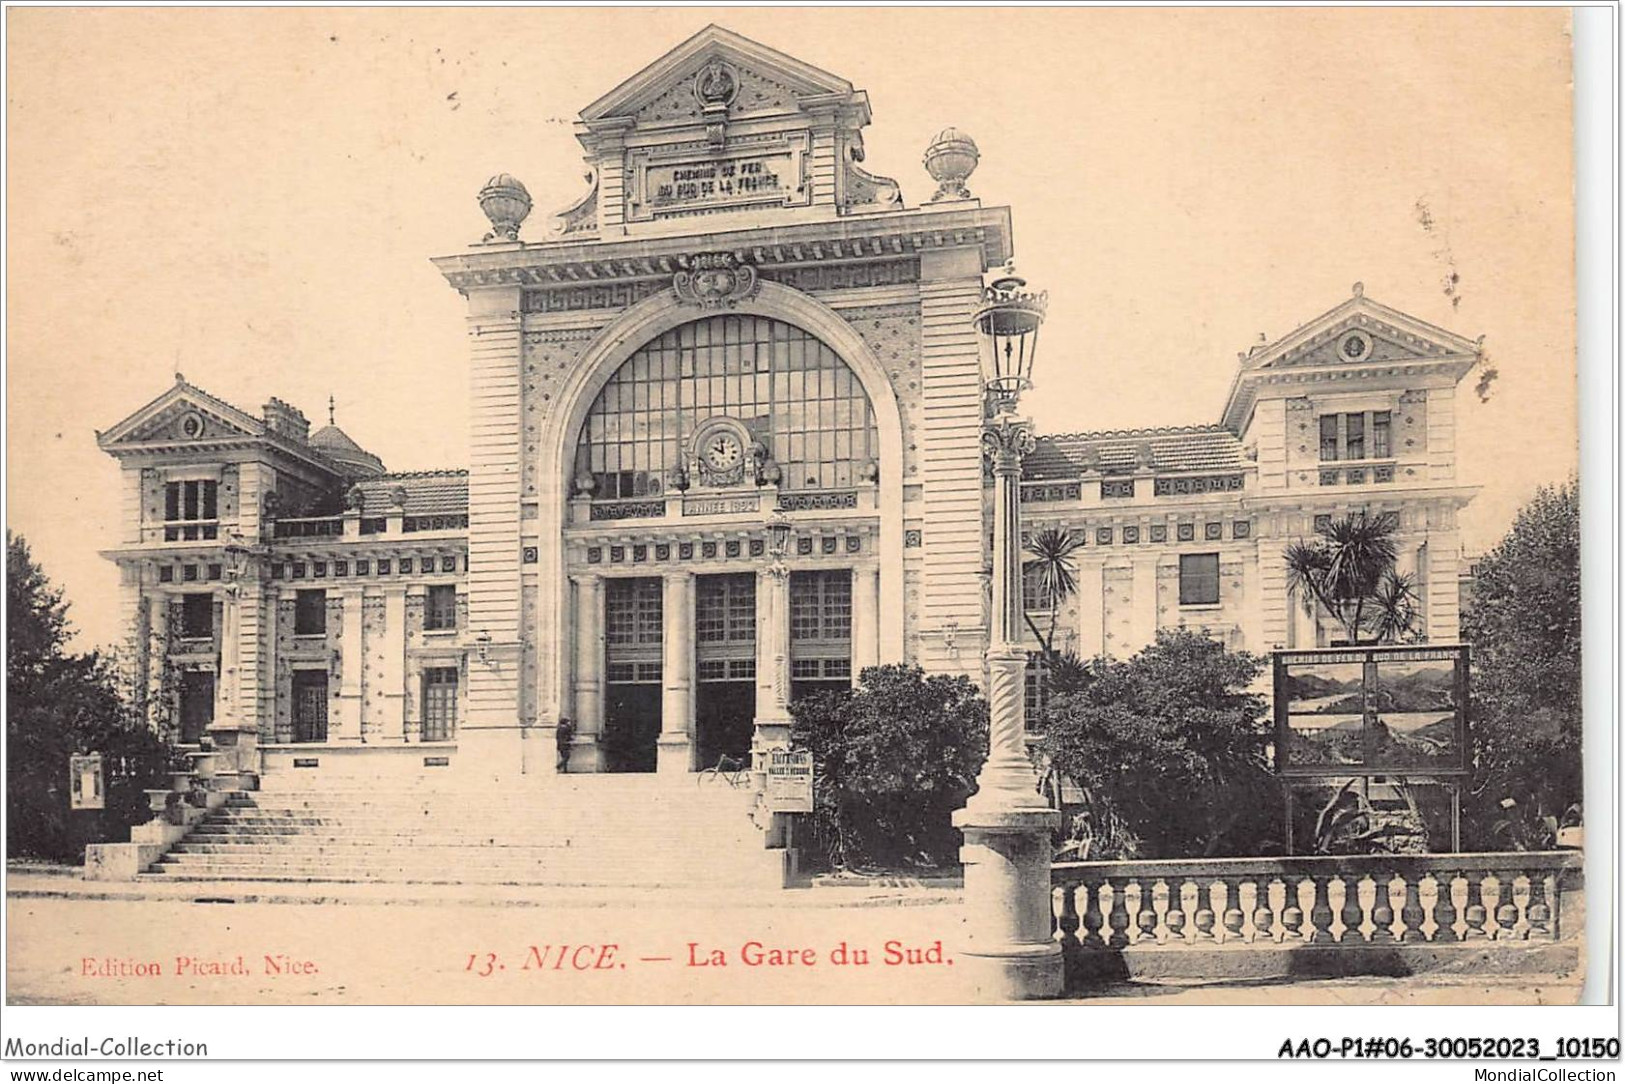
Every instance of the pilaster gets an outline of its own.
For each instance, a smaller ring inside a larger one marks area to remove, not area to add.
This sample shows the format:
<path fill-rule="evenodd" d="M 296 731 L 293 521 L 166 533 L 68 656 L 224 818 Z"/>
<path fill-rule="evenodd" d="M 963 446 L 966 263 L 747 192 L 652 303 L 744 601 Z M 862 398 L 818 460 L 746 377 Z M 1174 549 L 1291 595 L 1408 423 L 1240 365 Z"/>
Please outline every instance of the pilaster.
<path fill-rule="evenodd" d="M 1131 643 L 1123 647 L 1124 655 L 1132 654 L 1155 642 L 1158 622 L 1157 613 L 1157 555 L 1136 553 L 1132 563 L 1132 578 L 1130 620 Z"/>
<path fill-rule="evenodd" d="M 362 632 L 363 589 L 359 586 L 345 586 L 339 593 L 342 607 L 340 646 L 340 681 L 336 711 L 330 723 L 330 736 L 334 741 L 355 742 L 361 741 L 362 678 L 364 663 Z"/>
<path fill-rule="evenodd" d="M 381 718 L 378 729 L 383 740 L 390 743 L 404 741 L 405 715 L 405 645 L 406 585 L 390 583 L 384 587 L 384 618 L 382 634 L 380 677 Z"/>
<path fill-rule="evenodd" d="M 694 573 L 686 571 L 667 572 L 663 579 L 663 608 L 664 626 L 662 681 L 662 729 L 657 746 L 657 770 L 662 773 L 687 773 L 696 767 L 697 746 L 694 741 L 694 597 Z"/>
<path fill-rule="evenodd" d="M 573 628 L 575 649 L 574 704 L 576 732 L 569 753 L 568 770 L 573 773 L 601 771 L 603 766 L 603 757 L 600 741 L 603 730 L 604 590 L 602 576 L 585 573 L 570 576 L 576 593 Z"/>
<path fill-rule="evenodd" d="M 519 288 L 506 286 L 468 290 L 469 314 L 471 401 L 468 554 L 468 636 L 487 639 L 489 656 L 499 660 L 499 666 L 469 666 L 466 731 L 519 730 L 517 661 L 521 602 L 520 541 L 520 493 L 522 341 Z"/>
<path fill-rule="evenodd" d="M 923 495 L 923 577 L 921 627 L 929 637 L 947 626 L 956 626 L 958 647 L 975 653 L 982 646 L 972 631 L 985 628 L 981 577 L 988 557 L 983 519 L 981 346 L 971 320 L 982 296 L 982 254 L 979 248 L 967 247 L 921 253 L 922 404 L 920 430 Z M 929 668 L 943 661 L 928 653 L 921 660 Z"/>
<path fill-rule="evenodd" d="M 1101 559 L 1084 558 L 1079 564 L 1076 593 L 1078 606 L 1079 657 L 1087 661 L 1105 653 L 1105 630 L 1104 563 Z"/>
<path fill-rule="evenodd" d="M 852 607 L 852 670 L 854 679 L 859 678 L 864 669 L 879 665 L 879 569 L 873 562 L 861 562 L 853 568 Z"/>

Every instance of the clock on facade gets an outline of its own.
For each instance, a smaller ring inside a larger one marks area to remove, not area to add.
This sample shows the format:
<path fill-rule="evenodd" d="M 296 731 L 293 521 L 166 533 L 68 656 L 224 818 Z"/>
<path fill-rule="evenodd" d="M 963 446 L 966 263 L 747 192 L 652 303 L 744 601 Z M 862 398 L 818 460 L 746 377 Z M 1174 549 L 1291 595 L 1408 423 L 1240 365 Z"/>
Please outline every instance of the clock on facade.
<path fill-rule="evenodd" d="M 737 437 L 733 433 L 724 431 L 715 433 L 708 437 L 702 450 L 702 454 L 708 467 L 713 471 L 719 473 L 731 470 L 741 462 L 743 457 L 743 449 Z"/>

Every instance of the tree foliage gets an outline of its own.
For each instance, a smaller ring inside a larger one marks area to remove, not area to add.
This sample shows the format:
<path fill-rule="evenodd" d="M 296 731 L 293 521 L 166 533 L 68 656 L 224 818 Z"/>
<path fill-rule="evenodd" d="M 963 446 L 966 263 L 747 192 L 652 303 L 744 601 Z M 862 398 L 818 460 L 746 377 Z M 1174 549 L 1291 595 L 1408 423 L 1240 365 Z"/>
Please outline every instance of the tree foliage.
<path fill-rule="evenodd" d="M 1194 631 L 1163 629 L 1156 642 L 1125 662 L 1099 658 L 1090 664 L 1091 680 L 1051 699 L 1043 716 L 1041 750 L 1053 768 L 1078 785 L 1085 794 L 1085 814 L 1100 836 L 1091 858 L 1164 858 L 1254 854 L 1280 841 L 1281 796 L 1265 752 L 1271 736 L 1263 698 L 1249 689 L 1261 673 L 1264 661 Z"/>
<path fill-rule="evenodd" d="M 1026 547 L 1031 556 L 1023 565 L 1024 572 L 1031 572 L 1036 578 L 1039 597 L 1049 602 L 1047 631 L 1041 630 L 1024 608 L 1024 617 L 1040 643 L 1045 659 L 1053 661 L 1057 654 L 1054 643 L 1062 602 L 1076 593 L 1077 585 L 1074 552 L 1084 544 L 1084 537 L 1073 533 L 1065 528 L 1045 528 L 1033 534 Z"/>
<path fill-rule="evenodd" d="M 128 827 L 150 817 L 142 789 L 159 785 L 169 762 L 169 749 L 132 715 L 120 695 L 112 661 L 98 652 L 74 654 L 65 651 L 71 631 L 61 589 L 53 586 L 33 559 L 25 540 L 8 531 L 6 595 L 7 639 L 7 693 L 6 697 L 8 856 L 79 860 L 86 841 L 127 838 Z M 74 753 L 102 753 L 107 785 L 106 808 L 102 813 L 69 811 L 68 758 Z"/>
<path fill-rule="evenodd" d="M 1471 643 L 1473 668 L 1471 717 L 1473 724 L 1474 772 L 1464 803 L 1464 845 L 1474 850 L 1550 844 L 1551 830 L 1582 797 L 1581 740 L 1581 608 L 1579 556 L 1580 522 L 1578 483 L 1573 480 L 1559 487 L 1542 487 L 1518 514 L 1504 539 L 1479 563 L 1462 617 L 1463 638 Z"/>
<path fill-rule="evenodd" d="M 1284 552 L 1290 585 L 1311 614 L 1318 605 L 1341 624 L 1348 644 L 1398 642 L 1413 634 L 1417 613 L 1414 579 L 1395 570 L 1397 518 L 1388 514 L 1372 516 L 1361 511 L 1332 519 L 1311 541 L 1294 541 Z"/>
<path fill-rule="evenodd" d="M 926 675 L 918 666 L 889 665 L 865 669 L 851 692 L 823 693 L 794 702 L 793 744 L 813 752 L 815 767 L 814 832 L 831 868 L 938 866 L 956 863 L 959 840 L 950 817 L 975 790 L 975 777 L 987 755 L 988 709 L 976 687 L 963 676 Z"/>

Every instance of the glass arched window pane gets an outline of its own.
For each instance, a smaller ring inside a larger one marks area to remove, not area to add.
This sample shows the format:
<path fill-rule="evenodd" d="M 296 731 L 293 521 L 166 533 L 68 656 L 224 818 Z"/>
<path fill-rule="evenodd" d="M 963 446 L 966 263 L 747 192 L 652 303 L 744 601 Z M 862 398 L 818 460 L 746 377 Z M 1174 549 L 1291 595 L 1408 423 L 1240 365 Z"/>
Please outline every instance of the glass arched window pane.
<path fill-rule="evenodd" d="M 685 444 L 697 425 L 722 414 L 742 421 L 782 470 L 781 488 L 788 490 L 847 489 L 860 479 L 863 465 L 879 455 L 873 410 L 858 378 L 832 349 L 808 332 L 779 320 L 747 315 L 716 315 L 672 329 L 643 346 L 625 362 L 600 392 L 579 435 L 575 472 L 594 476 L 596 498 L 656 497 L 665 494 L 669 472 L 682 461 Z"/>

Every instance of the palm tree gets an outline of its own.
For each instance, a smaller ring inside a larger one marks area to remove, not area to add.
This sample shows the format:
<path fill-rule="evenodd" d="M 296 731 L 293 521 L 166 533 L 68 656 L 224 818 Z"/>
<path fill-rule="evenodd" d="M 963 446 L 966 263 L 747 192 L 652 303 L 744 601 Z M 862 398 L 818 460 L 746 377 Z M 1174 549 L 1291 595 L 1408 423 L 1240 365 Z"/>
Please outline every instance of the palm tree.
<path fill-rule="evenodd" d="M 1024 569 L 1036 574 L 1039 597 L 1049 602 L 1049 619 L 1047 635 L 1040 630 L 1024 607 L 1023 612 L 1029 626 L 1040 642 L 1046 662 L 1056 658 L 1053 646 L 1062 601 L 1074 594 L 1077 588 L 1076 572 L 1073 553 L 1084 544 L 1084 539 L 1064 528 L 1045 528 L 1032 536 L 1026 548 L 1033 558 L 1024 563 Z"/>
<path fill-rule="evenodd" d="M 1371 516 L 1363 511 L 1341 516 L 1320 529 L 1316 540 L 1292 542 L 1284 552 L 1291 589 L 1295 590 L 1311 615 L 1318 604 L 1342 625 L 1351 646 L 1362 641 L 1393 642 L 1412 635 L 1417 615 L 1414 578 L 1395 572 L 1397 519 L 1390 514 Z"/>

